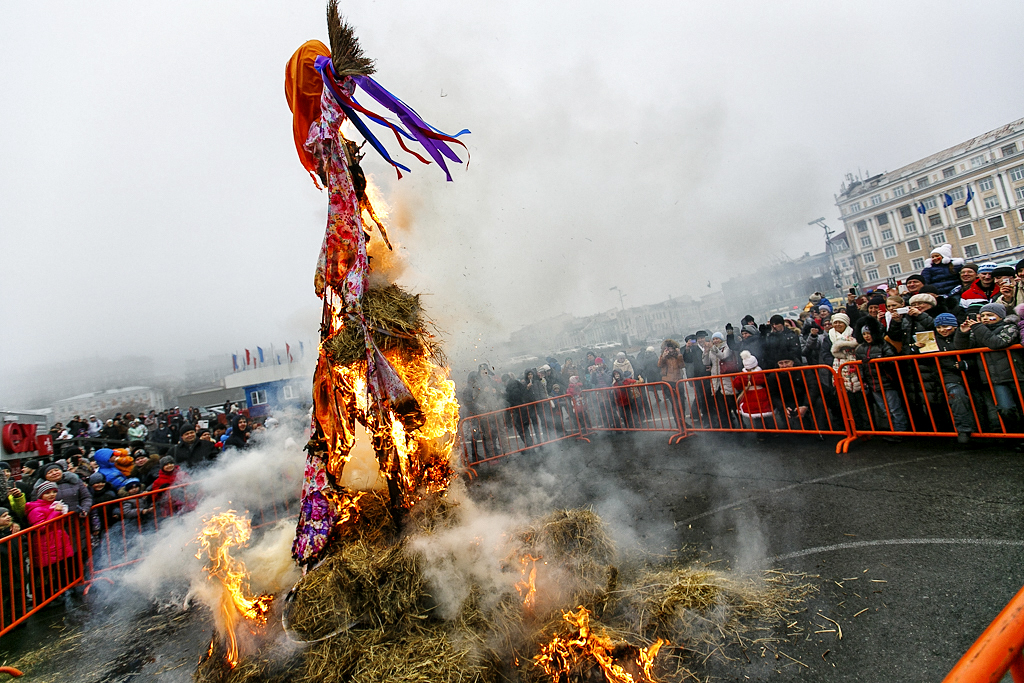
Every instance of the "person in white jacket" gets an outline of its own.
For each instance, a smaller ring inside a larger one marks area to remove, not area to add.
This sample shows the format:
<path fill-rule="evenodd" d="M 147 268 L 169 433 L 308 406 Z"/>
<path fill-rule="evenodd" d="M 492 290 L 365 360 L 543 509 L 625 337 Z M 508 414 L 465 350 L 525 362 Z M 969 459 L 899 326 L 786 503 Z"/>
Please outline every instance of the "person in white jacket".
<path fill-rule="evenodd" d="M 739 365 L 735 355 L 726 343 L 723 333 L 717 332 L 712 335 L 712 342 L 705 347 L 703 355 L 704 364 L 710 368 L 712 388 L 714 392 L 714 403 L 708 407 L 713 427 L 720 428 L 728 428 L 732 426 L 732 415 L 736 408 L 734 393 L 734 389 L 731 378 L 722 379 L 719 375 L 734 373 L 740 371 Z"/>

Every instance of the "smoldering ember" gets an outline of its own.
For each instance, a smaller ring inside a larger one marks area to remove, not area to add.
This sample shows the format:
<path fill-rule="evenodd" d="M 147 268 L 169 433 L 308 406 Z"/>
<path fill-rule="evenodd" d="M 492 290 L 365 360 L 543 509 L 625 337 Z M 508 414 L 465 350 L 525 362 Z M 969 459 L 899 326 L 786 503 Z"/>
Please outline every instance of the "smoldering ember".
<path fill-rule="evenodd" d="M 872 16 L 804 8 L 767 40 L 791 8 L 747 26 L 754 8 L 621 8 L 602 17 L 526 5 L 498 18 L 478 7 L 403 10 L 330 0 L 315 7 L 213 9 L 100 7 L 52 19 L 62 54 L 78 56 L 39 79 L 1 76 L 13 100 L 61 104 L 35 108 L 30 126 L 7 104 L 1 178 L 12 208 L 3 230 L 9 254 L 45 234 L 46 246 L 80 254 L 73 268 L 1 269 L 15 311 L 56 283 L 64 301 L 39 324 L 9 325 L 4 340 L 0 530 L 0 676 L 39 681 L 626 683 L 795 680 L 1024 681 L 1024 492 L 1024 245 L 1024 103 L 977 99 L 941 124 L 894 105 L 885 135 L 859 117 L 844 126 L 780 114 L 841 71 L 849 32 L 811 60 L 802 46 L 811 27 L 859 26 L 881 47 L 891 40 Z M 41 158 L 59 195 L 98 181 L 120 145 L 130 149 L 133 178 L 112 173 L 101 191 L 114 200 L 55 213 L 77 230 L 65 243 L 23 180 Z M 845 100 L 896 101 L 917 91 L 857 50 L 871 86 L 844 87 Z M 19 7 L 1 29 L 9 60 L 33 74 L 21 36 L 39 35 L 37 8 Z M 819 179 L 866 157 L 896 170 L 847 172 L 830 200 Z M 1011 76 L 998 44 L 970 58 L 990 62 L 981 89 Z M 77 108 L 77 93 L 101 73 L 106 108 Z M 920 26 L 934 37 L 969 26 L 941 9 Z M 767 51 L 722 65 L 733 32 Z M 160 246 L 140 258 L 130 245 L 167 223 Z M 993 0 L 992 17 L 1024 19 L 1024 8 Z M 770 82 L 775 109 L 745 110 Z M 250 179 L 228 197 L 205 186 Z M 843 158 L 837 168 L 808 150 L 817 145 Z M 785 255 L 824 237 L 823 252 Z M 906 38 L 927 58 L 935 40 Z M 92 213 L 119 229 L 109 240 Z M 125 289 L 96 298 L 114 277 Z"/>

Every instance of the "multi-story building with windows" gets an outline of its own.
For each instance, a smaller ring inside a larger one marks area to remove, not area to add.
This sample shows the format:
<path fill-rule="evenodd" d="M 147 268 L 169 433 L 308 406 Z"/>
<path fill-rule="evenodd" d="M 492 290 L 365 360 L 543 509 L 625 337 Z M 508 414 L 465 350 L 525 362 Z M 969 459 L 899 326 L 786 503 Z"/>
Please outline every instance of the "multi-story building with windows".
<path fill-rule="evenodd" d="M 1024 135 L 1023 118 L 901 168 L 862 180 L 849 177 L 836 198 L 862 287 L 876 285 L 891 279 L 904 280 L 908 275 L 920 272 L 927 264 L 931 250 L 944 243 L 952 244 L 954 255 L 970 260 L 1007 260 L 1024 252 Z"/>

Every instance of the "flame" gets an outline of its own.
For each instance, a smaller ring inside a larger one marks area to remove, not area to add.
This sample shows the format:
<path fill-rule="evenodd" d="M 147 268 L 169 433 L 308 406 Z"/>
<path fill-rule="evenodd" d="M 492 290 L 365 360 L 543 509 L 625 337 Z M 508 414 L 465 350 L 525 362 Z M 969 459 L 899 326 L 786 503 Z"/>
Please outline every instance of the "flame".
<path fill-rule="evenodd" d="M 534 661 L 557 683 L 590 657 L 598 663 L 608 683 L 655 683 L 651 671 L 655 658 L 664 642 L 660 639 L 647 648 L 639 648 L 636 659 L 637 672 L 635 676 L 623 668 L 611 654 L 615 645 L 611 639 L 594 633 L 590 626 L 590 612 L 581 605 L 576 612 L 563 612 L 563 619 L 577 630 L 571 637 L 556 636 L 548 643 L 542 646 Z"/>
<path fill-rule="evenodd" d="M 205 554 L 208 560 L 205 569 L 211 582 L 216 578 L 220 583 L 220 610 L 217 626 L 228 639 L 226 657 L 230 667 L 234 668 L 239 660 L 237 639 L 235 629 L 241 618 L 260 626 L 265 624 L 273 595 L 246 597 L 249 575 L 243 563 L 230 555 L 231 548 L 246 546 L 251 534 L 251 525 L 249 520 L 239 517 L 233 509 L 204 519 L 204 526 L 197 539 L 199 546 L 196 558 L 201 560 Z"/>
<path fill-rule="evenodd" d="M 536 602 L 536 587 L 535 582 L 537 574 L 537 569 L 536 562 L 541 559 L 528 554 L 521 558 L 522 570 L 524 580 L 516 583 L 515 586 L 523 599 L 523 607 L 528 611 L 532 611 Z M 527 567 L 529 567 L 529 571 L 527 574 Z"/>

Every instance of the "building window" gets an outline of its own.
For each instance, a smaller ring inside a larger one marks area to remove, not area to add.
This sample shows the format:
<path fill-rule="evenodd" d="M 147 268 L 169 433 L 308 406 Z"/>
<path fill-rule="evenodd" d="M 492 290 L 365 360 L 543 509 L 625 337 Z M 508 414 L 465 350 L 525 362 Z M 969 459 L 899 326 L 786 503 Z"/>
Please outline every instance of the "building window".
<path fill-rule="evenodd" d="M 993 195 L 985 197 L 984 201 L 984 205 L 985 209 L 994 209 L 999 208 L 1000 205 L 999 200 L 997 195 Z"/>
<path fill-rule="evenodd" d="M 954 167 L 952 166 L 944 169 L 942 171 L 943 178 L 949 178 L 955 176 L 956 172 Z"/>
<path fill-rule="evenodd" d="M 987 191 L 993 189 L 993 181 L 991 177 L 987 177 L 978 181 L 978 187 L 980 191 Z"/>
<path fill-rule="evenodd" d="M 917 186 L 920 188 L 927 187 L 930 182 L 928 176 L 923 176 L 917 179 Z"/>
<path fill-rule="evenodd" d="M 283 398 L 287 400 L 291 400 L 296 398 L 296 394 L 292 385 L 285 385 L 282 392 Z"/>
<path fill-rule="evenodd" d="M 867 231 L 868 227 L 865 220 L 860 220 L 855 223 L 856 229 L 857 227 L 858 232 L 863 232 Z"/>
<path fill-rule="evenodd" d="M 1008 236 L 1001 236 L 993 240 L 993 247 L 995 251 L 1005 250 L 1010 248 L 1010 241 Z"/>
<path fill-rule="evenodd" d="M 259 390 L 250 392 L 250 403 L 254 406 L 259 405 L 263 405 L 267 403 L 267 394 L 265 390 Z"/>
<path fill-rule="evenodd" d="M 999 216 L 994 216 L 988 219 L 988 226 L 989 230 L 993 230 L 1002 229 L 1004 226 L 1004 222 L 1003 218 L 1000 214 Z"/>
<path fill-rule="evenodd" d="M 906 219 L 912 217 L 912 209 L 908 204 L 899 208 L 899 211 L 901 218 Z"/>
<path fill-rule="evenodd" d="M 948 193 L 953 200 L 955 201 L 963 199 L 965 195 L 963 187 L 959 187 L 949 191 Z"/>
<path fill-rule="evenodd" d="M 965 219 L 970 217 L 970 212 L 968 206 L 963 206 L 955 208 L 956 219 Z"/>
<path fill-rule="evenodd" d="M 961 238 L 967 238 L 973 236 L 974 234 L 973 226 L 970 224 L 960 225 L 958 229 Z"/>
<path fill-rule="evenodd" d="M 977 168 L 981 166 L 985 163 L 985 155 L 978 155 L 970 158 L 971 168 Z"/>
<path fill-rule="evenodd" d="M 942 230 L 931 235 L 930 239 L 932 246 L 940 246 L 945 243 L 945 234 Z"/>
<path fill-rule="evenodd" d="M 1010 144 L 1006 145 L 1001 148 L 1002 156 L 1011 156 L 1017 153 L 1017 146 L 1015 142 Z"/>
<path fill-rule="evenodd" d="M 919 257 L 911 260 L 911 270 L 916 272 L 924 269 L 924 257 Z"/>
<path fill-rule="evenodd" d="M 901 264 L 897 263 L 888 266 L 888 270 L 889 276 L 897 276 L 901 274 Z"/>
<path fill-rule="evenodd" d="M 875 218 L 876 222 L 879 226 L 884 225 L 888 225 L 889 221 L 887 212 L 882 214 L 878 214 Z"/>
<path fill-rule="evenodd" d="M 869 236 L 861 238 L 861 246 L 865 248 L 870 248 L 872 245 L 871 238 Z"/>
<path fill-rule="evenodd" d="M 895 258 L 897 255 L 897 250 L 895 246 L 887 246 L 883 251 L 885 258 Z"/>
<path fill-rule="evenodd" d="M 879 274 L 877 269 L 871 269 L 866 272 L 866 276 L 869 281 L 877 280 L 879 278 Z"/>
<path fill-rule="evenodd" d="M 882 199 L 881 194 L 875 194 L 870 197 L 871 204 L 873 205 L 877 205 L 882 203 Z"/>
<path fill-rule="evenodd" d="M 970 259 L 977 258 L 980 254 L 980 252 L 977 244 L 971 244 L 963 247 L 963 251 L 965 258 Z"/>
<path fill-rule="evenodd" d="M 1023 165 L 1012 168 L 1007 172 L 1011 180 L 1015 181 L 1019 181 L 1024 180 L 1024 165 Z"/>
<path fill-rule="evenodd" d="M 893 187 L 893 193 L 894 197 L 900 197 L 905 194 L 905 190 L 903 185 Z"/>
<path fill-rule="evenodd" d="M 1024 200 L 1024 186 L 1023 186 L 1016 188 L 1015 193 L 1018 200 Z"/>
<path fill-rule="evenodd" d="M 920 242 L 917 238 L 912 240 L 909 240 L 906 244 L 907 252 L 915 252 L 921 250 Z"/>
<path fill-rule="evenodd" d="M 942 220 L 940 214 L 933 214 L 929 216 L 929 224 L 933 227 L 942 225 Z"/>
<path fill-rule="evenodd" d="M 863 254 L 863 259 L 864 263 L 869 264 L 875 262 L 875 257 L 873 252 L 868 252 Z"/>
<path fill-rule="evenodd" d="M 923 202 L 924 207 L 930 210 L 937 208 L 937 201 L 935 197 L 927 197 Z"/>
<path fill-rule="evenodd" d="M 1023 223 L 1024 221 L 1024 208 L 1018 210 L 1020 219 Z"/>
<path fill-rule="evenodd" d="M 911 222 L 904 224 L 904 228 L 905 234 L 909 235 L 912 234 L 916 234 L 917 230 L 916 223 Z"/>
<path fill-rule="evenodd" d="M 893 238 L 892 229 L 882 229 L 881 232 L 881 238 L 885 241 L 891 241 Z"/>

